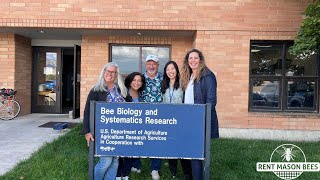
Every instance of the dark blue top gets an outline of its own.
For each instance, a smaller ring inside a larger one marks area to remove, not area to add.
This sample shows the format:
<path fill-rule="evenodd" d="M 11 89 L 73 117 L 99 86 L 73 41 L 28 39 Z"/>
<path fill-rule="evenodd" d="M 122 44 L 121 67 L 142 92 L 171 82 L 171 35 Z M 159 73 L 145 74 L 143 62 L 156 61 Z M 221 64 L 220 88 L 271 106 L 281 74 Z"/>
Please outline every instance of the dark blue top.
<path fill-rule="evenodd" d="M 216 93 L 217 91 L 217 85 L 216 78 L 214 74 L 210 69 L 206 68 L 204 75 L 201 77 L 200 81 L 194 81 L 194 104 L 204 104 L 211 103 L 211 138 L 219 138 L 218 121 L 216 110 L 215 105 L 216 107 L 217 99 Z"/>

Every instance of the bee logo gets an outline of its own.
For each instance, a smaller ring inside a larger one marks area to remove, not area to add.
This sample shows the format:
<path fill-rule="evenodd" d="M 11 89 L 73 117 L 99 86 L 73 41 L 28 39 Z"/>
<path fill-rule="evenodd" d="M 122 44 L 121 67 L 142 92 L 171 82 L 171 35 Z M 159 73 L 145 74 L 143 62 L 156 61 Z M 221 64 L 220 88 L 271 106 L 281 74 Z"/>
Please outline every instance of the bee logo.
<path fill-rule="evenodd" d="M 275 149 L 271 155 L 270 160 L 270 162 L 282 162 L 281 166 L 284 167 L 289 163 L 299 162 L 304 163 L 306 162 L 306 158 L 304 152 L 297 146 L 293 144 L 282 144 Z M 283 179 L 287 180 L 288 179 L 294 179 L 301 175 L 303 172 L 303 170 L 291 171 L 286 171 L 285 169 L 282 171 L 274 171 L 274 174 L 280 178 Z"/>
<path fill-rule="evenodd" d="M 269 162 L 258 162 L 257 165 L 257 171 L 260 172 L 272 172 L 278 177 L 281 179 L 286 180 L 292 180 L 299 177 L 302 173 L 306 171 L 309 172 L 319 172 L 320 170 L 320 163 L 318 162 L 308 162 L 306 161 L 306 157 L 304 153 L 301 148 L 293 144 L 283 144 L 279 146 L 271 153 L 270 160 Z"/>
<path fill-rule="evenodd" d="M 283 146 L 281 147 L 284 149 L 279 149 L 275 151 L 279 154 L 280 154 L 283 159 L 282 160 L 282 161 L 286 161 L 288 162 L 292 160 L 294 160 L 295 156 L 296 158 L 296 153 L 300 152 L 298 151 L 300 150 L 296 150 L 295 151 L 294 146 L 291 146 L 290 148 Z"/>

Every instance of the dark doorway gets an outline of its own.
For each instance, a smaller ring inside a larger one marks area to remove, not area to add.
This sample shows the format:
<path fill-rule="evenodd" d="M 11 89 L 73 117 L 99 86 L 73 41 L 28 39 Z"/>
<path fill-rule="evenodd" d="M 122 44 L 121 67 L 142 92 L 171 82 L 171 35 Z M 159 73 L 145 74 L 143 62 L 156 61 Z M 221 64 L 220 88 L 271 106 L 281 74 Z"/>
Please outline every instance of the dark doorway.
<path fill-rule="evenodd" d="M 74 95 L 73 88 L 73 82 L 74 62 L 74 56 L 73 49 L 63 49 L 62 66 L 63 66 L 62 73 L 62 113 L 65 114 L 69 113 L 69 111 L 71 111 L 73 107 L 72 105 L 73 101 L 73 93 Z"/>
<path fill-rule="evenodd" d="M 76 46 L 73 48 L 45 47 L 33 47 L 33 64 L 32 93 L 32 113 L 42 113 L 65 114 L 72 114 L 73 119 L 79 117 L 80 113 L 80 76 L 81 54 L 81 46 Z"/>

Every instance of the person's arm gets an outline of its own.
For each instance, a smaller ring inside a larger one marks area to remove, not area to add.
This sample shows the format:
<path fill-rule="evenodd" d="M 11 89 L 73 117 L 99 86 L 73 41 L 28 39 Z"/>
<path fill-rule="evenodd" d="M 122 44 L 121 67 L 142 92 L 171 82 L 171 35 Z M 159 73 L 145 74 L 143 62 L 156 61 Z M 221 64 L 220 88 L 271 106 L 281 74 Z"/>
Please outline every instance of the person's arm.
<path fill-rule="evenodd" d="M 204 82 L 206 97 L 205 95 L 206 99 L 206 103 L 211 103 L 212 106 L 215 107 L 217 102 L 217 97 L 216 93 L 217 89 L 217 84 L 215 75 L 213 73 L 209 75 L 204 78 Z"/>
<path fill-rule="evenodd" d="M 216 95 L 217 89 L 217 84 L 215 75 L 210 73 L 210 75 L 208 76 L 206 76 L 205 80 L 206 98 L 206 103 L 211 103 L 211 138 L 219 138 L 219 130 L 218 119 L 215 107 L 216 107 L 217 101 L 217 93 Z"/>
<path fill-rule="evenodd" d="M 89 93 L 85 106 L 84 112 L 83 125 L 83 130 L 82 132 L 85 136 L 86 141 L 89 147 L 90 140 L 93 141 L 94 141 L 94 139 L 91 132 L 90 131 L 90 101 L 95 100 L 97 100 L 96 96 L 93 90 L 92 89 Z"/>
<path fill-rule="evenodd" d="M 94 141 L 94 140 L 93 136 L 91 132 L 85 134 L 85 138 L 87 142 L 87 146 L 89 147 L 90 143 L 90 141 Z"/>

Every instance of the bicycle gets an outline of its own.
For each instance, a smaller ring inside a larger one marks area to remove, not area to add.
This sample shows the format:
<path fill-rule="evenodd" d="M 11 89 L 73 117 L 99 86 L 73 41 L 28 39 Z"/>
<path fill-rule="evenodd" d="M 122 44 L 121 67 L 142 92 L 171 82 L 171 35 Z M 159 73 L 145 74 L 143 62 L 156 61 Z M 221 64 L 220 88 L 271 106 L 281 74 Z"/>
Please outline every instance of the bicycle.
<path fill-rule="evenodd" d="M 15 99 L 15 95 L 17 91 L 15 91 L 11 89 L 7 89 L 3 88 L 4 89 L 0 89 L 0 94 L 1 98 L 0 103 L 0 119 L 3 120 L 11 120 L 15 118 L 20 112 L 20 105 Z"/>

